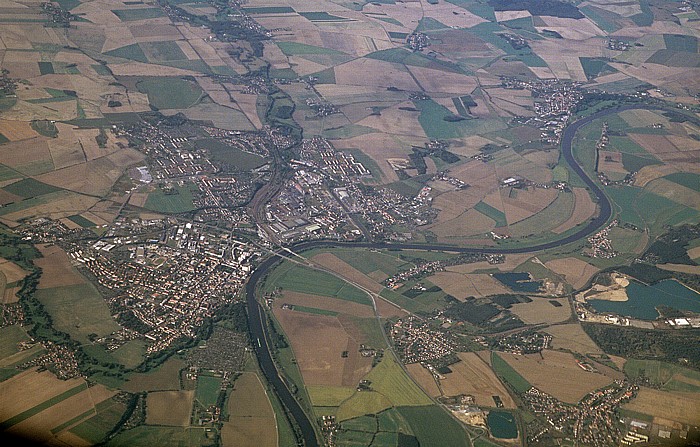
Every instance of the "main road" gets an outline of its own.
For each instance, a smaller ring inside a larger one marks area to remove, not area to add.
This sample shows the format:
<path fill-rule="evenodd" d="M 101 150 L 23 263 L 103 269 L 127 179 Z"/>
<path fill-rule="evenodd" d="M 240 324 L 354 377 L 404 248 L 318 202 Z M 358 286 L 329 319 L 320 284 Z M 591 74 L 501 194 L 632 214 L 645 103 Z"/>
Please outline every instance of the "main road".
<path fill-rule="evenodd" d="M 597 183 L 587 175 L 574 157 L 572 145 L 575 134 L 582 127 L 594 120 L 610 114 L 630 109 L 657 109 L 661 107 L 638 105 L 627 105 L 600 111 L 579 120 L 566 127 L 561 138 L 562 155 L 570 167 L 584 182 L 592 194 L 596 197 L 599 208 L 599 214 L 585 226 L 574 233 L 560 239 L 532 246 L 515 248 L 495 247 L 472 248 L 437 244 L 404 244 L 361 242 L 347 243 L 331 241 L 315 241 L 299 243 L 292 247 L 294 251 L 303 251 L 311 248 L 349 246 L 359 248 L 414 250 L 431 250 L 464 253 L 507 254 L 525 253 L 545 250 L 562 246 L 579 240 L 595 232 L 607 222 L 612 215 L 611 203 Z M 278 371 L 270 351 L 270 343 L 265 313 L 256 297 L 256 288 L 259 280 L 263 278 L 269 269 L 280 260 L 280 256 L 271 256 L 256 268 L 246 285 L 246 294 L 250 335 L 262 372 L 286 408 L 288 416 L 295 422 L 305 446 L 314 447 L 319 445 L 314 423 L 299 404 Z"/>

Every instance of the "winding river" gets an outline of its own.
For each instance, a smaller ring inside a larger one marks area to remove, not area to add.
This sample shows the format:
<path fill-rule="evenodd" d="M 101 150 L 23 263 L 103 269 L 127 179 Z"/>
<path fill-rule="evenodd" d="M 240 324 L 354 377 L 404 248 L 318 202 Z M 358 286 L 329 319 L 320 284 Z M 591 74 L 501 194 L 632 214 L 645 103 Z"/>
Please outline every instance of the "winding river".
<path fill-rule="evenodd" d="M 585 183 L 591 193 L 596 197 L 600 213 L 586 225 L 575 232 L 561 239 L 531 246 L 514 248 L 494 247 L 475 248 L 471 247 L 460 247 L 438 244 L 403 244 L 360 242 L 313 241 L 300 243 L 290 247 L 293 251 L 298 252 L 321 247 L 345 247 L 404 250 L 431 250 L 463 253 L 512 254 L 540 251 L 558 247 L 577 241 L 595 232 L 607 222 L 612 215 L 611 203 L 602 190 L 584 171 L 574 157 L 572 147 L 573 139 L 578 129 L 601 117 L 631 109 L 660 109 L 661 107 L 638 105 L 627 105 L 600 111 L 572 123 L 564 130 L 561 141 L 562 155 L 570 167 Z M 249 328 L 254 349 L 264 376 L 286 408 L 288 414 L 295 422 L 300 431 L 303 444 L 307 447 L 315 447 L 319 445 L 313 422 L 299 404 L 278 371 L 270 353 L 265 313 L 256 298 L 256 288 L 259 281 L 280 260 L 280 256 L 271 256 L 258 266 L 250 278 L 246 286 L 246 295 L 248 312 Z"/>

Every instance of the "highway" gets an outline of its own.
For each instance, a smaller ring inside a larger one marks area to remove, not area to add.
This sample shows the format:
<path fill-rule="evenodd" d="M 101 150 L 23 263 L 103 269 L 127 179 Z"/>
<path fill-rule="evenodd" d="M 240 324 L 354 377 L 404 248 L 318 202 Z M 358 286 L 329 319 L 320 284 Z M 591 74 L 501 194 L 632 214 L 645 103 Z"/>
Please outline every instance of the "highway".
<path fill-rule="evenodd" d="M 657 109 L 661 107 L 638 105 L 627 105 L 600 111 L 573 123 L 564 130 L 561 141 L 562 155 L 570 167 L 585 183 L 591 193 L 596 197 L 599 210 L 598 215 L 582 228 L 564 238 L 532 246 L 512 248 L 498 247 L 461 247 L 437 244 L 402 244 L 371 242 L 349 242 L 319 241 L 303 242 L 290 247 L 294 252 L 301 252 L 312 248 L 325 247 L 345 247 L 405 250 L 430 250 L 463 253 L 510 254 L 535 252 L 558 247 L 577 241 L 594 233 L 606 223 L 612 215 L 612 204 L 597 183 L 588 176 L 574 158 L 572 145 L 575 134 L 582 127 L 594 120 L 613 113 L 631 109 Z M 301 433 L 303 444 L 308 447 L 315 447 L 319 445 L 314 427 L 315 421 L 312 421 L 296 400 L 285 382 L 281 378 L 270 353 L 266 322 L 266 315 L 256 298 L 256 288 L 259 281 L 282 257 L 272 255 L 256 268 L 246 286 L 246 295 L 251 338 L 262 372 L 287 410 L 289 415 L 295 422 Z"/>

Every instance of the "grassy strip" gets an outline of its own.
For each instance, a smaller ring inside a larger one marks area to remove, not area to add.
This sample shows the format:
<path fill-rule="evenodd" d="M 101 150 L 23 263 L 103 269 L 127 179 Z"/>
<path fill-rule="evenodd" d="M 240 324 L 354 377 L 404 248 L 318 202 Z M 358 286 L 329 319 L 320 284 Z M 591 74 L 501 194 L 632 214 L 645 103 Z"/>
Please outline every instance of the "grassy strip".
<path fill-rule="evenodd" d="M 524 378 L 504 360 L 499 355 L 494 352 L 492 355 L 492 366 L 495 373 L 511 385 L 516 392 L 521 393 L 526 392 L 533 386 Z"/>
<path fill-rule="evenodd" d="M 42 403 L 31 408 L 5 421 L 0 424 L 0 431 L 3 431 L 47 409 L 56 404 L 81 392 L 87 388 L 87 384 L 83 383 L 59 395 L 47 400 Z"/>
<path fill-rule="evenodd" d="M 323 315 L 330 316 L 337 316 L 338 312 L 322 309 L 311 307 L 297 305 L 293 305 L 293 310 L 295 311 L 313 314 Z"/>
<path fill-rule="evenodd" d="M 93 416 L 95 412 L 94 409 L 90 409 L 82 414 L 73 418 L 66 422 L 50 430 L 52 434 L 56 434 L 86 418 Z"/>

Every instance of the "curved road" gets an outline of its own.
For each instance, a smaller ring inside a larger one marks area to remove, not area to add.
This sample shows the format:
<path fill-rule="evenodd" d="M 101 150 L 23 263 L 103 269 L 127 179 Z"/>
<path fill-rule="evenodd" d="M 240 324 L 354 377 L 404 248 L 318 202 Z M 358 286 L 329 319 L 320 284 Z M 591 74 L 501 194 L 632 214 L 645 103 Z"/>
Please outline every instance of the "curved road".
<path fill-rule="evenodd" d="M 659 109 L 659 107 L 640 105 L 629 105 L 600 111 L 573 123 L 564 130 L 561 141 L 563 156 L 571 168 L 584 182 L 597 199 L 600 210 L 599 214 L 584 227 L 562 239 L 527 247 L 511 248 L 488 247 L 480 248 L 460 247 L 436 244 L 393 244 L 387 243 L 316 241 L 301 243 L 291 247 L 295 251 L 303 251 L 310 248 L 340 246 L 383 249 L 433 250 L 465 253 L 510 254 L 540 251 L 565 245 L 583 238 L 593 233 L 608 221 L 612 214 L 612 205 L 602 190 L 584 171 L 574 158 L 572 150 L 572 142 L 577 130 L 594 120 L 613 113 L 631 109 Z M 246 294 L 249 324 L 252 342 L 262 371 L 300 430 L 304 446 L 315 447 L 319 445 L 313 423 L 294 397 L 284 380 L 280 376 L 270 353 L 265 313 L 258 302 L 255 293 L 258 281 L 263 278 L 269 269 L 282 258 L 273 255 L 257 267 L 246 285 Z"/>

